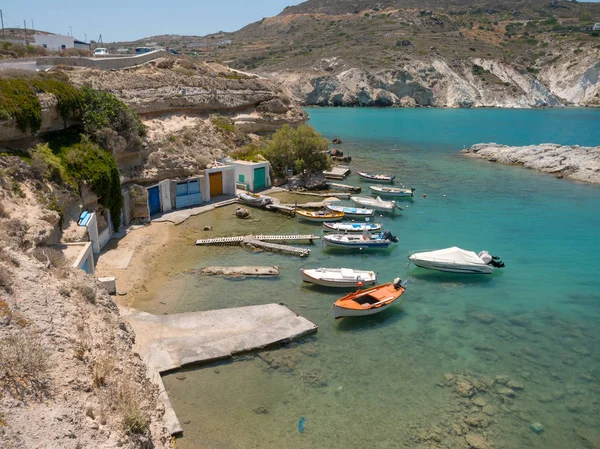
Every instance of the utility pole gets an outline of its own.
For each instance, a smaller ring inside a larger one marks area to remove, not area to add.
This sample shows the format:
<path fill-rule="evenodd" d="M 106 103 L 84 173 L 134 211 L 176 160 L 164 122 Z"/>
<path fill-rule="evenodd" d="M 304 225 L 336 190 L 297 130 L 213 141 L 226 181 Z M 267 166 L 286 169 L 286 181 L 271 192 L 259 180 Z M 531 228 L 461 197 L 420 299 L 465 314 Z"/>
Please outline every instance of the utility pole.
<path fill-rule="evenodd" d="M 27 44 L 27 34 L 26 21 L 24 18 L 23 23 L 24 21 L 24 35 L 25 45 L 27 46 L 28 42 Z"/>
<path fill-rule="evenodd" d="M 32 18 L 31 20 L 31 24 L 32 32 L 35 33 L 34 22 Z"/>
<path fill-rule="evenodd" d="M 3 14 L 1 8 L 0 10 L 0 20 L 2 28 L 2 36 L 4 40 L 5 38 L 5 33 L 3 19 Z"/>
<path fill-rule="evenodd" d="M 84 33 L 85 39 L 86 44 L 88 42 L 87 37 L 87 33 Z"/>
<path fill-rule="evenodd" d="M 70 36 L 72 37 L 73 36 L 72 31 L 72 26 L 69 26 L 70 30 Z"/>

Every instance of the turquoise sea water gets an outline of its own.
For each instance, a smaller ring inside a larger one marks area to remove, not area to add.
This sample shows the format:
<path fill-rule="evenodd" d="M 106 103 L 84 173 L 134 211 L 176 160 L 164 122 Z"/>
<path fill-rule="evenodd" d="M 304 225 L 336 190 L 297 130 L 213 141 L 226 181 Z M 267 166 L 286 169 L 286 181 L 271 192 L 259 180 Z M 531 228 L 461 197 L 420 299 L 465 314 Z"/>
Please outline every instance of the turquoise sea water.
<path fill-rule="evenodd" d="M 401 183 L 417 188 L 415 196 L 396 217 L 379 218 L 401 241 L 388 251 L 351 254 L 324 250 L 319 242 L 308 259 L 244 251 L 238 248 L 196 248 L 191 245 L 196 238 L 231 234 L 320 232 L 320 226 L 252 209 L 253 220 L 237 221 L 230 206 L 192 219 L 180 226 L 178 237 L 165 250 L 166 281 L 153 286 L 156 296 L 136 306 L 155 313 L 203 310 L 281 301 L 320 326 L 318 334 L 282 349 L 245 357 L 232 363 L 196 368 L 165 376 L 165 384 L 185 432 L 177 447 L 236 448 L 466 448 L 476 435 L 494 443 L 496 448 L 586 448 L 600 445 L 600 275 L 600 187 L 572 182 L 518 167 L 503 166 L 463 157 L 459 150 L 476 142 L 493 142 L 520 145 L 548 142 L 585 145 L 600 145 L 600 110 L 309 109 L 311 124 L 325 136 L 343 138 L 342 150 L 353 155 L 352 171 L 394 172 Z M 397 276 L 410 279 L 404 302 L 370 318 L 333 320 L 329 308 L 340 292 L 301 285 L 298 269 L 317 266 L 348 267 L 375 270 L 383 283 Z M 493 276 L 465 276 L 427 271 L 405 265 L 409 251 L 455 246 L 477 251 L 485 249 L 503 259 L 507 267 Z M 279 265 L 282 275 L 276 280 L 204 278 L 184 272 L 188 268 L 217 265 Z M 456 375 L 478 390 L 471 398 L 459 395 Z M 344 182 L 363 186 L 366 195 L 369 186 L 353 175 Z M 538 434 L 529 429 L 533 422 L 543 423 L 544 431 Z M 505 375 L 516 393 L 507 395 Z M 200 231 L 205 224 L 214 224 L 214 231 Z"/>

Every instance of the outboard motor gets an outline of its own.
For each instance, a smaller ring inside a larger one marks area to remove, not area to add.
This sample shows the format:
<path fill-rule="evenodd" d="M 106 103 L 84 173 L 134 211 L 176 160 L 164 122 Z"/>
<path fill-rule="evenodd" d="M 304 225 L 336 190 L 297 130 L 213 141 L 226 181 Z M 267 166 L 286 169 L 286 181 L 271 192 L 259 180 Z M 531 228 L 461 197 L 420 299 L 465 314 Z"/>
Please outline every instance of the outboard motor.
<path fill-rule="evenodd" d="M 490 263 L 493 267 L 497 268 L 501 268 L 505 267 L 505 265 L 503 261 L 497 256 L 492 256 L 492 260 Z"/>
<path fill-rule="evenodd" d="M 394 243 L 396 243 L 398 242 L 398 238 L 393 235 L 389 230 L 385 230 L 387 231 L 383 231 L 382 236 L 384 239 L 389 240 Z"/>
<path fill-rule="evenodd" d="M 478 255 L 478 256 L 482 261 L 488 265 L 491 265 L 496 268 L 503 268 L 505 265 L 500 259 L 498 256 L 494 256 L 490 255 L 487 251 L 481 251 Z"/>
<path fill-rule="evenodd" d="M 402 279 L 398 277 L 399 278 L 395 278 L 393 281 L 394 288 L 398 289 L 401 288 L 405 288 L 406 284 L 408 283 L 408 279 L 404 281 L 402 281 Z"/>

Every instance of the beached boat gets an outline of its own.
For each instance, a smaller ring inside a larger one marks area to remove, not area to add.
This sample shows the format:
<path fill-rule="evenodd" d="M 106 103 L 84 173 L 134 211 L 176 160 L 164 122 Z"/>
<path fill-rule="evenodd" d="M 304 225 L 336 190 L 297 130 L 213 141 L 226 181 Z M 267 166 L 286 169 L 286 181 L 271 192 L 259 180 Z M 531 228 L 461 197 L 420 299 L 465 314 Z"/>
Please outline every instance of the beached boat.
<path fill-rule="evenodd" d="M 495 268 L 500 268 L 504 267 L 504 263 L 496 256 L 492 256 L 486 251 L 481 251 L 479 254 L 456 247 L 438 250 L 411 254 L 408 258 L 410 262 L 414 263 L 416 266 L 433 270 L 448 272 L 474 274 L 491 274 Z"/>
<path fill-rule="evenodd" d="M 238 197 L 241 201 L 249 205 L 256 206 L 265 206 L 273 202 L 273 198 L 267 196 L 251 193 L 249 192 L 239 193 Z"/>
<path fill-rule="evenodd" d="M 324 231 L 342 233 L 354 233 L 373 232 L 381 231 L 382 225 L 378 223 L 363 222 L 361 223 L 350 222 L 338 222 L 334 223 L 323 223 Z"/>
<path fill-rule="evenodd" d="M 308 211 L 300 209 L 296 209 L 296 214 L 299 218 L 307 221 L 324 223 L 322 222 L 338 221 L 344 218 L 344 212 L 329 211 L 325 210 L 313 211 Z"/>
<path fill-rule="evenodd" d="M 394 236 L 388 231 L 385 231 L 377 233 L 351 234 L 328 234 L 323 236 L 322 239 L 325 245 L 330 247 L 352 249 L 384 249 L 389 247 L 390 243 L 394 243 L 398 242 L 398 238 Z"/>
<path fill-rule="evenodd" d="M 331 204 L 327 204 L 326 208 L 331 211 L 344 213 L 346 218 L 365 219 L 374 216 L 375 211 L 372 209 L 351 207 L 335 205 Z"/>
<path fill-rule="evenodd" d="M 415 189 L 413 188 L 408 189 L 404 188 L 400 188 L 383 186 L 369 186 L 372 193 L 378 195 L 382 197 L 392 198 L 409 197 L 413 197 Z"/>
<path fill-rule="evenodd" d="M 351 199 L 357 206 L 361 206 L 370 208 L 376 211 L 387 212 L 392 212 L 396 209 L 403 209 L 393 201 L 386 201 L 381 199 L 380 197 L 374 198 L 358 196 L 352 196 Z"/>
<path fill-rule="evenodd" d="M 351 288 L 372 285 L 376 283 L 376 273 L 372 271 L 367 271 L 344 268 L 319 268 L 317 269 L 306 269 L 300 270 L 302 279 L 305 282 L 328 287 Z"/>
<path fill-rule="evenodd" d="M 333 305 L 333 310 L 335 319 L 346 317 L 371 315 L 385 310 L 405 292 L 406 281 L 402 282 L 400 278 L 396 278 L 391 282 L 351 293 L 337 300 Z"/>
<path fill-rule="evenodd" d="M 389 183 L 389 184 L 393 183 L 394 179 L 395 179 L 395 175 L 387 174 L 370 174 L 363 172 L 358 172 L 358 174 L 363 180 L 367 180 L 372 182 L 385 183 Z"/>

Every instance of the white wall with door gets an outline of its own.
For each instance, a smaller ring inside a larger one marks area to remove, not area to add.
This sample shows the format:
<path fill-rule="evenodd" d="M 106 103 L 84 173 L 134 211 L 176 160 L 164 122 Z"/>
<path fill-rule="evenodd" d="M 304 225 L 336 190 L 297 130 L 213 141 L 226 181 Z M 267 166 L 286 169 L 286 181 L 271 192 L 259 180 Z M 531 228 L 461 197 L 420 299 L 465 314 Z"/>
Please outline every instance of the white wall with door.
<path fill-rule="evenodd" d="M 236 183 L 246 185 L 246 190 L 253 191 L 259 191 L 267 188 L 271 186 L 270 173 L 270 165 L 269 161 L 259 162 L 239 161 L 237 160 L 232 162 L 235 167 L 235 173 Z"/>

